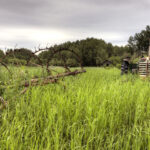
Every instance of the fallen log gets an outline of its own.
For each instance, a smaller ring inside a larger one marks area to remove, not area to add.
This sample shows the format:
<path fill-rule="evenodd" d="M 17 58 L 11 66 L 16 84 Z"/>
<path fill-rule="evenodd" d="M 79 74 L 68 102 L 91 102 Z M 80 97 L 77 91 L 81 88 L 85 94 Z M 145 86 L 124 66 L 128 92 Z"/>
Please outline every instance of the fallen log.
<path fill-rule="evenodd" d="M 79 74 L 84 73 L 87 71 L 85 70 L 76 70 L 72 72 L 67 72 L 59 74 L 55 76 L 49 76 L 46 78 L 51 79 L 55 79 L 56 77 L 56 79 L 61 77 L 72 76 Z"/>
<path fill-rule="evenodd" d="M 84 70 L 74 70 L 76 71 L 63 73 L 53 76 L 49 76 L 45 78 L 41 78 L 31 79 L 31 81 L 25 81 L 24 85 L 23 83 L 22 86 L 27 87 L 32 86 L 43 85 L 52 83 L 56 83 L 59 78 L 69 76 L 73 76 L 79 74 L 87 72 Z"/>
<path fill-rule="evenodd" d="M 49 76 L 45 78 L 37 78 L 22 82 L 19 86 L 18 84 L 18 87 L 23 87 L 36 86 L 40 85 L 40 86 L 53 83 L 57 83 L 58 79 L 64 77 L 70 76 L 74 76 L 78 74 L 84 73 L 87 71 L 85 70 L 74 70 L 76 71 L 61 73 L 54 76 Z M 9 88 L 13 88 L 17 86 L 13 85 L 8 85 L 6 86 L 1 86 L 2 89 L 5 89 L 9 87 Z M 21 91 L 22 94 L 26 92 L 26 89 L 25 91 Z"/>
<path fill-rule="evenodd" d="M 44 85 L 52 83 L 56 83 L 57 82 L 59 78 L 69 76 L 73 76 L 79 74 L 84 73 L 87 71 L 85 70 L 76 70 L 72 72 L 67 72 L 63 73 L 53 76 L 49 76 L 45 78 L 41 78 L 31 79 L 30 81 L 26 81 L 20 85 L 18 86 L 21 87 L 25 87 L 25 89 L 24 89 L 20 92 L 20 96 L 21 95 L 25 94 L 28 89 L 29 86 L 33 86 Z M 7 108 L 8 103 L 1 97 L 0 96 L 0 101 L 1 107 L 0 105 L 0 110 L 4 110 L 3 109 Z M 11 86 L 9 86 L 10 89 L 10 87 L 12 88 L 16 86 L 13 85 Z M 5 86 L 1 87 L 1 88 L 5 88 L 6 90 L 7 86 L 3 87 Z"/>

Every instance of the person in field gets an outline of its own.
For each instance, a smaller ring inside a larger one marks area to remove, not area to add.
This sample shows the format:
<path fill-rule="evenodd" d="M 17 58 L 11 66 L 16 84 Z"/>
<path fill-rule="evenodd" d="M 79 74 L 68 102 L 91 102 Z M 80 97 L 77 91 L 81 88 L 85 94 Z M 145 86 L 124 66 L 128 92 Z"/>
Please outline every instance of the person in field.
<path fill-rule="evenodd" d="M 127 74 L 129 70 L 130 62 L 129 64 L 130 58 L 128 57 L 124 59 L 123 60 L 121 67 L 121 75 L 126 74 Z"/>

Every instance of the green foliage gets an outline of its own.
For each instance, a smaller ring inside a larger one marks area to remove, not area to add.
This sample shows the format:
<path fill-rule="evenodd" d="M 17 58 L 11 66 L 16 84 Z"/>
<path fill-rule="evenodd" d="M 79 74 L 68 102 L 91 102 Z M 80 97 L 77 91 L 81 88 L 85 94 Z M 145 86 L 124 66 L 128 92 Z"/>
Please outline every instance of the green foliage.
<path fill-rule="evenodd" d="M 116 67 L 119 69 L 121 69 L 121 64 L 119 63 L 120 64 L 116 64 Z"/>
<path fill-rule="evenodd" d="M 121 58 L 118 56 L 113 56 L 109 59 L 114 65 L 121 64 Z"/>
<path fill-rule="evenodd" d="M 7 61 L 8 64 L 17 65 L 26 65 L 26 61 L 22 59 L 12 58 L 8 59 L 8 63 Z"/>
<path fill-rule="evenodd" d="M 3 58 L 4 57 L 4 53 L 1 49 L 0 51 L 0 58 Z"/>
<path fill-rule="evenodd" d="M 114 46 L 110 43 L 106 43 L 104 40 L 100 39 L 90 38 L 88 38 L 85 40 L 78 41 L 74 42 L 67 42 L 63 44 L 59 45 L 55 45 L 54 47 L 51 47 L 51 49 L 59 50 L 60 49 L 72 50 L 77 53 L 83 62 L 83 66 L 101 66 L 104 61 L 107 60 L 113 56 L 117 57 L 117 56 L 121 58 L 125 54 L 129 52 L 128 47 L 124 47 Z M 39 56 L 42 60 L 46 60 L 44 62 L 46 63 L 49 58 L 51 58 L 51 63 L 54 65 L 64 65 L 63 61 L 61 58 L 61 54 L 60 56 L 58 52 L 52 59 L 51 56 L 52 52 L 51 50 L 47 51 L 44 51 L 39 54 Z M 69 65 L 74 66 L 78 66 L 77 56 L 76 56 L 70 52 L 66 51 L 64 51 L 63 54 L 64 57 L 65 55 L 66 64 Z M 59 53 L 62 54 L 62 53 L 63 52 Z"/>
<path fill-rule="evenodd" d="M 68 66 L 72 67 L 76 67 L 77 65 L 77 64 L 76 60 L 72 59 L 68 59 L 67 62 Z"/>
<path fill-rule="evenodd" d="M 26 60 L 28 62 L 30 59 L 32 55 L 32 51 L 24 48 L 19 48 L 21 49 L 16 49 L 12 50 L 12 49 L 6 51 L 7 58 L 9 59 L 14 58 L 22 60 Z"/>
<path fill-rule="evenodd" d="M 135 58 L 134 60 L 133 58 L 131 62 L 135 64 L 137 64 L 138 63 L 140 59 L 139 58 Z"/>
<path fill-rule="evenodd" d="M 149 42 L 150 38 L 150 26 L 146 26 L 145 30 L 143 30 L 139 33 L 137 33 L 133 36 L 130 36 L 128 42 L 129 48 L 130 46 L 131 51 L 135 52 L 139 54 L 141 54 L 141 51 L 148 51 Z"/>

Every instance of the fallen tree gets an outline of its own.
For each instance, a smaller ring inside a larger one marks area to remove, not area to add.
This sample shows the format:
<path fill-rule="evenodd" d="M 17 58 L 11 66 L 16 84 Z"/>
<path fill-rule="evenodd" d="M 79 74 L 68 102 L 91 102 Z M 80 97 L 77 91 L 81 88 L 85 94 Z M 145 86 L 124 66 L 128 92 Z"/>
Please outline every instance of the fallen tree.
<path fill-rule="evenodd" d="M 40 78 L 32 79 L 29 81 L 25 81 L 25 83 L 23 83 L 19 86 L 29 87 L 30 86 L 43 85 L 52 83 L 56 83 L 57 82 L 59 78 L 70 76 L 74 76 L 78 74 L 84 73 L 87 71 L 83 70 L 74 70 L 76 71 L 61 73 L 62 74 L 58 74 L 54 76 L 49 76 L 45 78 Z"/>
<path fill-rule="evenodd" d="M 81 69 L 83 70 L 77 70 L 70 72 L 61 73 L 54 76 L 49 76 L 45 78 L 41 78 L 31 79 L 30 81 L 26 81 L 20 84 L 19 87 L 25 87 L 20 93 L 19 95 L 25 94 L 28 89 L 28 87 L 33 86 L 40 86 L 53 83 L 57 83 L 57 81 L 61 78 L 63 78 L 69 76 L 74 76 L 79 74 L 84 73 L 87 71 L 85 70 Z M 5 101 L 1 96 L 0 99 L 0 103 L 1 105 L 0 110 L 2 110 L 7 107 L 7 101 Z M 3 86 L 3 89 L 7 89 L 7 86 Z M 12 88 L 16 87 L 13 85 L 14 86 L 9 86 L 10 89 L 10 87 Z"/>

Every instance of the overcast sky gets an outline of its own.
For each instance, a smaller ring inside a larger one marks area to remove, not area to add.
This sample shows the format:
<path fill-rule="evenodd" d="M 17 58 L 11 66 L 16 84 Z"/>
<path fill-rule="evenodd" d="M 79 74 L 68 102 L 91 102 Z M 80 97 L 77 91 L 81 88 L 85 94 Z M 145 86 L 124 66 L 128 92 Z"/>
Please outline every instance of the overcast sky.
<path fill-rule="evenodd" d="M 73 41 L 79 39 L 84 39 L 90 37 L 101 38 L 108 42 L 111 42 L 116 45 L 123 45 L 127 44 L 128 37 L 135 34 L 133 33 L 139 32 L 147 26 L 145 25 L 150 25 L 150 0 L 0 0 L 0 48 L 4 49 L 10 47 L 14 47 L 17 43 L 17 47 L 25 47 L 33 49 L 40 44 L 42 47 L 48 44 L 49 46 L 67 41 Z"/>

